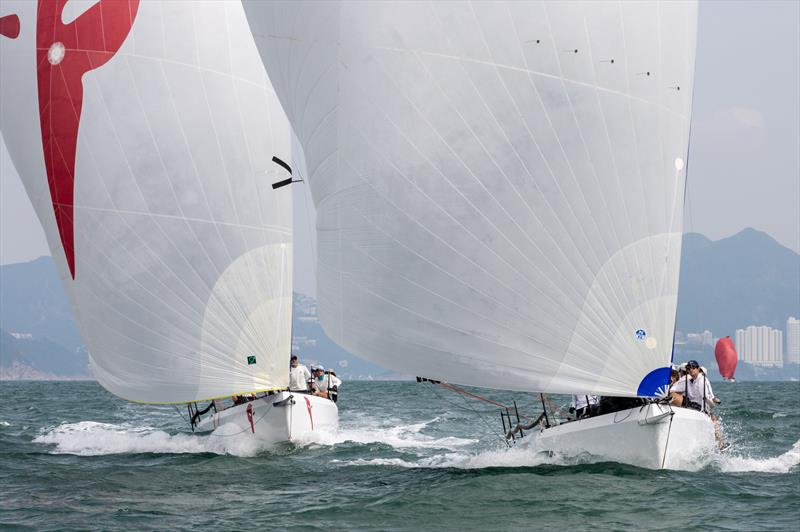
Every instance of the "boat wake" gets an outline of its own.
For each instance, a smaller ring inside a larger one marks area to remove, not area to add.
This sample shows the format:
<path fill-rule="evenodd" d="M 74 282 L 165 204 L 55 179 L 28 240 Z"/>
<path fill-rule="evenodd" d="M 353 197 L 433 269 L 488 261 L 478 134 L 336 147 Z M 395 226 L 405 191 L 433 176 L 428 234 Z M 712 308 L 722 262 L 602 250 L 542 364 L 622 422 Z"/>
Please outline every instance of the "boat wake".
<path fill-rule="evenodd" d="M 359 459 L 341 462 L 346 465 L 361 466 L 384 466 L 414 468 L 440 468 L 477 469 L 503 467 L 535 467 L 544 465 L 569 466 L 606 462 L 603 458 L 586 454 L 575 456 L 555 454 L 547 454 L 540 452 L 532 445 L 521 445 L 514 448 L 485 451 L 472 454 L 460 453 L 449 453 L 441 455 L 416 459 L 391 458 Z M 759 458 L 741 456 L 719 455 L 698 460 L 690 470 L 695 471 L 710 467 L 725 473 L 740 473 L 751 472 L 784 474 L 790 472 L 800 464 L 800 440 L 790 450 L 777 457 Z"/>
<path fill-rule="evenodd" d="M 333 447 L 351 444 L 369 446 L 382 445 L 402 453 L 403 457 L 356 458 L 344 460 L 331 457 L 331 462 L 343 466 L 381 466 L 385 467 L 478 469 L 502 467 L 535 467 L 544 465 L 573 466 L 607 461 L 601 457 L 586 455 L 573 456 L 543 453 L 538 450 L 534 439 L 523 441 L 511 448 L 477 449 L 478 440 L 450 436 L 438 437 L 422 432 L 440 420 L 436 418 L 429 421 L 414 424 L 345 426 L 335 431 L 327 432 L 318 431 L 306 440 L 295 442 L 294 448 Z M 72 454 L 82 456 L 96 456 L 120 454 L 200 454 L 205 453 L 250 457 L 265 453 L 284 454 L 288 451 L 283 447 L 269 447 L 249 437 L 242 437 L 238 427 L 224 426 L 209 435 L 182 433 L 172 434 L 153 427 L 83 421 L 75 423 L 66 423 L 44 430 L 32 442 L 55 446 L 49 451 L 53 454 Z M 756 457 L 733 454 L 716 454 L 699 460 L 692 469 L 699 470 L 708 467 L 727 473 L 789 473 L 800 465 L 800 439 L 786 452 L 776 457 Z M 232 435 L 228 429 L 236 431 Z"/>
<path fill-rule="evenodd" d="M 266 449 L 252 438 L 226 437 L 226 426 L 220 427 L 217 432 L 207 435 L 198 435 L 187 433 L 170 434 L 162 430 L 151 427 L 104 423 L 89 421 L 83 421 L 76 423 L 65 423 L 46 430 L 32 441 L 36 443 L 56 445 L 50 452 L 54 454 L 73 454 L 81 456 L 94 456 L 120 454 L 140 454 L 144 453 L 167 454 L 196 454 L 201 453 L 228 454 L 238 456 L 255 456 Z"/>
<path fill-rule="evenodd" d="M 150 453 L 179 454 L 211 453 L 248 457 L 263 453 L 282 454 L 286 452 L 285 446 L 270 446 L 251 438 L 236 425 L 223 425 L 210 434 L 171 433 L 149 426 L 138 426 L 134 424 L 117 424 L 88 421 L 66 423 L 43 430 L 32 442 L 56 446 L 50 452 L 54 454 L 73 454 L 83 456 Z M 412 424 L 385 426 L 362 426 L 346 427 L 333 431 L 316 431 L 307 438 L 293 443 L 295 447 L 323 446 L 328 447 L 350 443 L 364 445 L 382 444 L 392 449 L 433 449 L 452 450 L 475 444 L 478 440 L 455 437 L 434 437 L 421 433 L 428 426 L 437 422 L 436 418 L 429 421 Z"/>
<path fill-rule="evenodd" d="M 750 472 L 773 473 L 788 473 L 800 464 L 800 440 L 794 443 L 790 450 L 776 457 L 766 458 L 755 458 L 747 456 L 723 455 L 719 460 L 716 465 L 721 471 L 728 473 Z"/>
<path fill-rule="evenodd" d="M 451 436 L 443 437 L 436 437 L 422 433 L 425 428 L 438 422 L 440 418 L 435 418 L 429 421 L 412 424 L 400 424 L 368 425 L 364 426 L 354 425 L 341 426 L 338 430 L 329 432 L 318 431 L 310 434 L 307 438 L 295 443 L 302 446 L 313 445 L 330 446 L 349 443 L 362 444 L 382 444 L 398 450 L 421 449 L 434 449 L 455 450 L 476 444 L 478 440 Z"/>
<path fill-rule="evenodd" d="M 510 448 L 498 448 L 490 450 L 476 451 L 461 450 L 433 456 L 427 456 L 412 458 L 393 458 L 357 459 L 340 462 L 344 465 L 361 466 L 384 466 L 410 468 L 444 468 L 467 469 L 510 468 L 522 468 L 548 465 L 563 466 L 572 466 L 602 462 L 601 458 L 587 454 L 573 456 L 554 453 L 545 453 L 536 448 L 535 443 L 531 441 L 522 443 Z"/>

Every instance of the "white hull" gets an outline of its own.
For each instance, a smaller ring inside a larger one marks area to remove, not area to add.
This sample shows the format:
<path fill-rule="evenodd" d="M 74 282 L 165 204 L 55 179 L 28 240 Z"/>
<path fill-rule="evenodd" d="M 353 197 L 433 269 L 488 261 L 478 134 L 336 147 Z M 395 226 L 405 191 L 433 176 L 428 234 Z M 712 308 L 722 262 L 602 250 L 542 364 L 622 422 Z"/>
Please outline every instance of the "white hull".
<path fill-rule="evenodd" d="M 614 461 L 652 469 L 690 469 L 696 466 L 698 456 L 707 455 L 716 449 L 713 423 L 709 417 L 697 411 L 683 408 L 673 408 L 655 403 L 639 407 L 567 423 L 542 430 L 537 434 L 536 449 L 571 456 L 587 453 L 605 460 Z"/>
<path fill-rule="evenodd" d="M 338 428 L 338 409 L 335 403 L 327 399 L 306 394 L 291 392 L 281 392 L 244 404 L 231 407 L 202 419 L 195 428 L 195 432 L 209 432 L 225 425 L 233 425 L 239 429 L 238 433 L 245 437 L 253 437 L 264 443 L 269 444 L 302 440 L 306 438 L 316 431 L 328 431 Z M 226 435 L 236 434 L 237 430 L 227 427 Z"/>

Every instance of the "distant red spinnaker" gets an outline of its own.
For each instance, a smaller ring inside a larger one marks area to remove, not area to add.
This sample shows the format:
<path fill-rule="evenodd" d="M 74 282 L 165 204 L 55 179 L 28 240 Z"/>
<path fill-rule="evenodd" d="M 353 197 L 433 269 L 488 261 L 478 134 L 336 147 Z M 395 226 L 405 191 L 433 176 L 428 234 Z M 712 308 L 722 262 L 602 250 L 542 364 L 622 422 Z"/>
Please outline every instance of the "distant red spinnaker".
<path fill-rule="evenodd" d="M 733 342 L 729 336 L 718 340 L 715 347 L 715 356 L 721 376 L 726 379 L 733 380 L 738 360 L 738 355 L 734 346 Z"/>
<path fill-rule="evenodd" d="M 75 278 L 73 211 L 73 197 L 77 141 L 83 98 L 82 75 L 103 65 L 116 54 L 131 30 L 138 8 L 139 0 L 101 0 L 68 24 L 62 24 L 62 12 L 67 0 L 40 0 L 38 4 L 36 30 L 38 94 L 41 132 L 45 164 L 55 217 L 71 276 Z"/>
<path fill-rule="evenodd" d="M 0 35 L 13 39 L 15 39 L 19 36 L 20 30 L 20 22 L 19 18 L 16 14 L 12 14 L 0 18 Z"/>

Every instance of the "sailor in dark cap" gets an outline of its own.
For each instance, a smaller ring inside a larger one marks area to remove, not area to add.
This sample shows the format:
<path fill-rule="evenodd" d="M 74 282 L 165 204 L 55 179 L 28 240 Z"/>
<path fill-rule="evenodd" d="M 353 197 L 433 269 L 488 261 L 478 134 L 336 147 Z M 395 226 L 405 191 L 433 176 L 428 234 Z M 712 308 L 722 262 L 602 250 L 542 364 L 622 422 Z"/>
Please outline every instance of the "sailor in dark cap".
<path fill-rule="evenodd" d="M 675 382 L 670 389 L 673 404 L 701 411 L 710 414 L 711 408 L 716 401 L 710 384 L 705 374 L 702 370 L 698 362 L 694 360 L 691 360 L 686 363 L 686 374 Z"/>

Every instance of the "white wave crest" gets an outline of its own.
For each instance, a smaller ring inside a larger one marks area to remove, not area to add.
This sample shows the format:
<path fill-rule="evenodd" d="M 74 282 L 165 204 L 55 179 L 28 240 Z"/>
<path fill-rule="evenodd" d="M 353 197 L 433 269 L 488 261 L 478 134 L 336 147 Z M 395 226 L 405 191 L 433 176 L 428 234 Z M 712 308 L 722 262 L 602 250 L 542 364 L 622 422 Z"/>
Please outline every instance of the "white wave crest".
<path fill-rule="evenodd" d="M 396 449 L 443 449 L 450 450 L 457 449 L 477 443 L 478 440 L 450 436 L 446 437 L 434 437 L 421 433 L 424 428 L 438 421 L 439 417 L 428 421 L 419 423 L 393 426 L 342 426 L 334 431 L 316 431 L 301 440 L 294 442 L 301 445 L 315 444 L 329 446 L 346 443 L 371 444 L 384 444 Z"/>
<path fill-rule="evenodd" d="M 800 440 L 798 440 L 790 450 L 776 457 L 768 458 L 756 458 L 736 456 L 724 456 L 719 462 L 719 466 L 722 471 L 730 473 L 745 472 L 784 473 L 788 473 L 800 463 Z"/>
<path fill-rule="evenodd" d="M 239 427 L 232 425 L 223 425 L 210 434 L 197 435 L 185 433 L 172 434 L 151 427 L 83 421 L 75 423 L 64 423 L 45 431 L 32 441 L 36 443 L 56 445 L 51 452 L 55 454 L 72 454 L 86 456 L 121 454 L 154 453 L 176 454 L 193 453 L 228 454 L 243 457 L 254 456 L 262 452 L 283 452 L 281 448 L 261 442 L 246 435 L 242 436 Z M 343 428 L 332 431 L 317 431 L 294 443 L 302 447 L 313 444 L 327 446 L 346 443 L 369 444 L 384 444 L 397 449 L 456 449 L 476 443 L 478 440 L 453 437 L 433 437 L 420 433 L 424 428 L 439 419 L 434 419 L 426 422 L 386 427 L 363 427 Z"/>
<path fill-rule="evenodd" d="M 213 435 L 203 436 L 183 433 L 173 434 L 146 426 L 140 427 L 85 421 L 76 423 L 64 423 L 45 432 L 33 440 L 34 443 L 52 444 L 56 446 L 51 452 L 55 454 L 72 454 L 84 456 L 92 456 L 118 454 L 157 453 L 173 454 L 196 453 L 230 454 L 238 456 L 254 456 L 265 448 L 253 439 L 239 438 L 220 438 Z"/>
<path fill-rule="evenodd" d="M 12 425 L 8 422 L 4 421 L 0 421 L 0 426 L 4 426 L 6 427 Z"/>
<path fill-rule="evenodd" d="M 422 457 L 412 461 L 399 458 L 358 459 L 340 462 L 344 465 L 361 466 L 382 466 L 412 468 L 444 468 L 467 469 L 481 469 L 497 467 L 533 467 L 543 465 L 559 465 L 566 466 L 592 462 L 592 456 L 587 455 L 579 456 L 568 456 L 557 454 L 544 453 L 537 449 L 534 441 L 517 444 L 510 448 L 501 448 L 472 453 L 461 451 L 448 453 L 436 456 Z"/>

